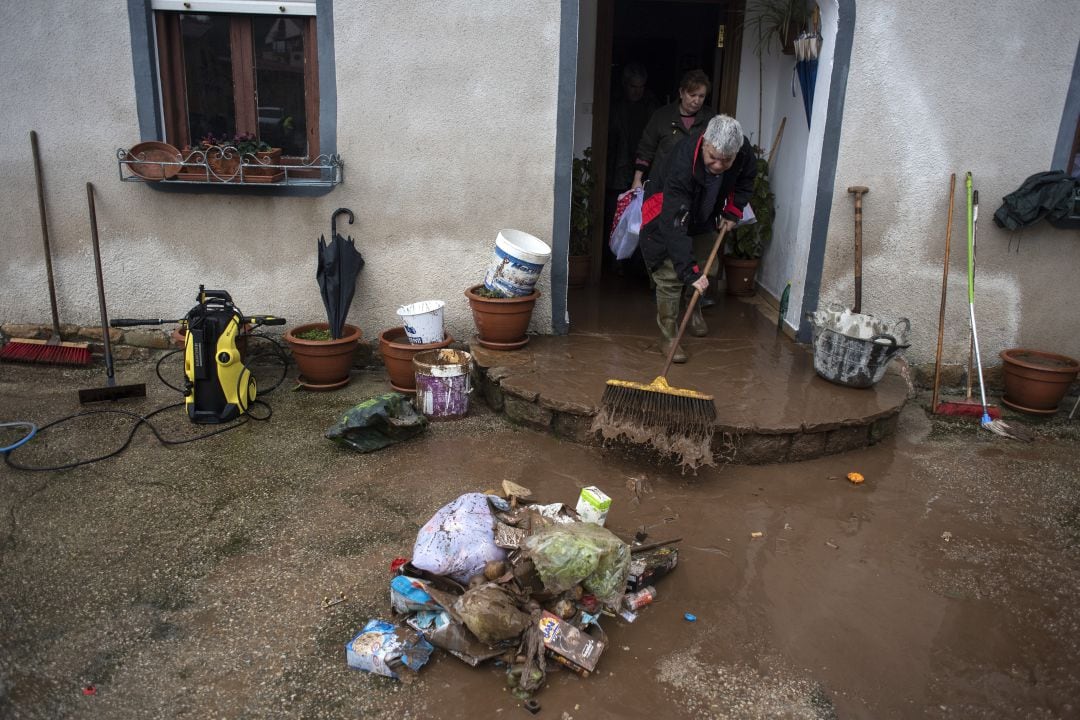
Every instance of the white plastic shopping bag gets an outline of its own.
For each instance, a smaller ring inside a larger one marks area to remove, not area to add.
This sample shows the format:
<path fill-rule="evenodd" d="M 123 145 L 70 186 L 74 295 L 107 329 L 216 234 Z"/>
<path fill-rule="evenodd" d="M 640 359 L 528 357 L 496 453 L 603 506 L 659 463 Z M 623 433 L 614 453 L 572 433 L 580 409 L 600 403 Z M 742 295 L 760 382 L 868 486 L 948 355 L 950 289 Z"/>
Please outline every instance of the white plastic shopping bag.
<path fill-rule="evenodd" d="M 618 260 L 628 259 L 637 249 L 642 217 L 643 190 L 639 188 L 625 192 L 619 196 L 613 228 L 609 242 L 609 247 Z"/>
<path fill-rule="evenodd" d="M 747 203 L 743 210 L 742 218 L 737 222 L 736 227 L 752 224 L 756 223 L 756 217 L 750 203 Z"/>

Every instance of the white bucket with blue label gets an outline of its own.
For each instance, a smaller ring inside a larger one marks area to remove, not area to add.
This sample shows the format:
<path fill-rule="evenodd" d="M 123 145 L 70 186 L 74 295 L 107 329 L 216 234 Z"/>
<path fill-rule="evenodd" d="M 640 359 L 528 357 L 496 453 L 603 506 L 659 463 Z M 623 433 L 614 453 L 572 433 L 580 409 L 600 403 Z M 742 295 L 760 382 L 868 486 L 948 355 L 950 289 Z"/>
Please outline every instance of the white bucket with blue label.
<path fill-rule="evenodd" d="M 498 233 L 492 262 L 488 269 L 485 279 L 486 289 L 511 297 L 527 296 L 533 293 L 535 285 L 544 267 L 551 255 L 551 249 L 546 243 L 527 233 L 512 229 L 503 229 Z"/>
<path fill-rule="evenodd" d="M 429 300 L 401 306 L 397 311 L 406 332 L 409 342 L 414 345 L 432 343 L 438 343 L 444 341 L 443 309 L 445 305 L 444 301 L 438 300 Z"/>

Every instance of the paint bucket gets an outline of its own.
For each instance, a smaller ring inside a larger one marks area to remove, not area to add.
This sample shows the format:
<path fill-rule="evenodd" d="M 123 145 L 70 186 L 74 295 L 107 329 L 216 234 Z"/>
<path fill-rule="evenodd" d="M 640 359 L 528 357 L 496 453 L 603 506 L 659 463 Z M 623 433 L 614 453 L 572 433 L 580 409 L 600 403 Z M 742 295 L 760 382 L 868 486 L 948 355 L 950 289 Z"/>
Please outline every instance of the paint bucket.
<path fill-rule="evenodd" d="M 444 340 L 443 315 L 444 302 L 440 300 L 428 300 L 398 307 L 397 313 L 400 317 L 410 343 L 415 344 L 440 343 Z"/>
<path fill-rule="evenodd" d="M 471 355 L 467 352 L 447 348 L 419 352 L 412 358 L 416 383 L 416 404 L 418 409 L 431 420 L 446 420 L 464 417 L 468 412 L 468 404 L 471 387 L 470 375 Z"/>
<path fill-rule="evenodd" d="M 515 229 L 503 229 L 498 232 L 493 257 L 485 278 L 485 285 L 488 290 L 501 293 L 507 297 L 519 297 L 531 294 L 543 268 L 551 256 L 551 248 L 545 243 L 530 234 Z"/>

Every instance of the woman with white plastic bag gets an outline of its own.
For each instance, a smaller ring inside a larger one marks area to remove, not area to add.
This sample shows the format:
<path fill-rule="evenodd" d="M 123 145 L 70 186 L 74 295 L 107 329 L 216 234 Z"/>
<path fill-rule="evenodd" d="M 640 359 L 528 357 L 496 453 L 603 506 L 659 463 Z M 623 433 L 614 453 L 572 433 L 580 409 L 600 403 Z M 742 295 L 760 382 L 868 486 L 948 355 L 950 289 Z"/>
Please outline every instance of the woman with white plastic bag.
<path fill-rule="evenodd" d="M 619 196 L 611 234 L 609 241 L 609 247 L 617 260 L 624 260 L 632 256 L 637 248 L 641 224 L 641 214 L 644 191 L 639 188 L 625 192 Z"/>

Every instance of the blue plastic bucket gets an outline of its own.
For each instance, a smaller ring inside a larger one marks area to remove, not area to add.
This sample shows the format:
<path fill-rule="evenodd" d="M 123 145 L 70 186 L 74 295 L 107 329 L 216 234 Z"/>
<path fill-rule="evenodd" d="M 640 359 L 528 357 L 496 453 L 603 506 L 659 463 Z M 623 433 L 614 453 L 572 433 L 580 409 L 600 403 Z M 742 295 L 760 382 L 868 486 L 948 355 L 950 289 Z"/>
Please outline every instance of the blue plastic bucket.
<path fill-rule="evenodd" d="M 530 234 L 515 229 L 503 229 L 498 233 L 493 257 L 485 278 L 485 285 L 489 290 L 500 293 L 508 297 L 526 296 L 531 294 L 540 275 L 551 254 L 551 248 L 545 243 Z"/>

